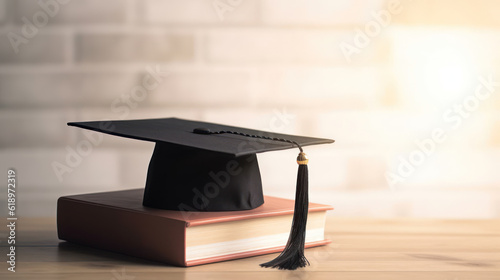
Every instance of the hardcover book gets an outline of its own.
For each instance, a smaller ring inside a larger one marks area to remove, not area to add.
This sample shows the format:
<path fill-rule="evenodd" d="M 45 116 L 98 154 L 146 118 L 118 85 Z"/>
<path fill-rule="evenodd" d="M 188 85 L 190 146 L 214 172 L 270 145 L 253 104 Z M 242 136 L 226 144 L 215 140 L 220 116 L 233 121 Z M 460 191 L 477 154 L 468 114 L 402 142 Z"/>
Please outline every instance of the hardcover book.
<path fill-rule="evenodd" d="M 58 235 L 60 239 L 79 244 L 179 266 L 191 266 L 278 252 L 282 251 L 287 241 L 291 225 L 294 208 L 294 200 L 265 196 L 263 205 L 251 210 L 211 212 L 196 212 L 165 210 L 146 207 L 142 204 L 144 189 L 128 190 L 68 196 L 59 198 L 58 202 L 57 217 Z M 334 209 L 330 206 L 310 202 L 306 234 L 306 247 L 310 247 L 328 244 L 330 241 L 325 239 L 324 234 L 326 211 Z"/>

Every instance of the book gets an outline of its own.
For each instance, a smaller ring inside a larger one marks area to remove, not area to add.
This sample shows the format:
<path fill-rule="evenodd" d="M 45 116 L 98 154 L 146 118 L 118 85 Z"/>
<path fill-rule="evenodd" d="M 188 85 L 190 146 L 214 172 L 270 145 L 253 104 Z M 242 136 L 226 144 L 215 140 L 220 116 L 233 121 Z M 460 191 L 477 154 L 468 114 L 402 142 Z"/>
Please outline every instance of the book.
<path fill-rule="evenodd" d="M 265 196 L 263 205 L 252 210 L 215 212 L 196 212 L 178 211 L 149 208 L 142 205 L 143 189 L 128 190 L 68 196 L 58 198 L 57 209 L 57 226 L 59 239 L 75 243 L 178 266 L 192 266 L 271 253 L 280 252 L 287 242 L 293 214 L 294 200 Z M 310 203 L 306 235 L 306 248 L 328 244 L 329 240 L 325 239 L 324 234 L 326 211 L 334 209 L 327 205 Z"/>

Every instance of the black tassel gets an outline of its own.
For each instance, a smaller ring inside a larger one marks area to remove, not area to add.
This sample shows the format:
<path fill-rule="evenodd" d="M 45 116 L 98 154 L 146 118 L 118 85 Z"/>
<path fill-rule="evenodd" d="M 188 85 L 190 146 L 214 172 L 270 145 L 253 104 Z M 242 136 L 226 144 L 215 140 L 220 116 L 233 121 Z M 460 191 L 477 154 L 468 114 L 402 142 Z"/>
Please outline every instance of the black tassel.
<path fill-rule="evenodd" d="M 295 205 L 292 225 L 288 241 L 284 249 L 278 257 L 271 261 L 259 265 L 262 267 L 268 267 L 288 270 L 292 270 L 309 265 L 309 263 L 304 254 L 308 209 L 308 159 L 302 151 L 297 159 L 299 166 L 297 179 Z"/>
<path fill-rule="evenodd" d="M 308 209 L 308 160 L 300 144 L 295 141 L 286 139 L 260 135 L 253 135 L 245 133 L 227 130 L 223 131 L 211 131 L 205 128 L 195 129 L 194 132 L 200 134 L 233 134 L 247 137 L 286 142 L 295 145 L 299 148 L 300 152 L 297 158 L 297 162 L 299 165 L 296 189 L 296 194 L 293 219 L 289 238 L 285 247 L 281 254 L 272 261 L 260 264 L 261 267 L 268 267 L 281 269 L 292 270 L 309 265 L 309 262 L 304 255 Z"/>

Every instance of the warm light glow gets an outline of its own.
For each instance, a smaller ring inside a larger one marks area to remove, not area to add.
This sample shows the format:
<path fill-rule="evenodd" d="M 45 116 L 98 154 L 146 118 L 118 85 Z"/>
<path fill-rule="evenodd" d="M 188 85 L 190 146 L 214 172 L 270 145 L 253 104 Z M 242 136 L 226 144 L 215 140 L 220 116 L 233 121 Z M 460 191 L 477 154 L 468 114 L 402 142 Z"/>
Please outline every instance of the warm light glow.
<path fill-rule="evenodd" d="M 452 99 L 466 89 L 471 75 L 469 68 L 466 61 L 464 53 L 456 48 L 450 48 L 447 46 L 438 46 L 427 58 L 427 62 L 424 69 L 427 90 L 435 94 L 436 97 L 441 101 L 446 101 Z"/>
<path fill-rule="evenodd" d="M 410 105 L 447 106 L 465 95 L 470 93 L 477 78 L 476 70 L 477 66 L 473 62 L 472 51 L 468 45 L 467 36 L 452 33 L 432 32 L 425 30 L 417 30 L 397 37 L 395 44 L 395 68 L 396 78 L 401 91 L 405 96 L 405 103 Z"/>

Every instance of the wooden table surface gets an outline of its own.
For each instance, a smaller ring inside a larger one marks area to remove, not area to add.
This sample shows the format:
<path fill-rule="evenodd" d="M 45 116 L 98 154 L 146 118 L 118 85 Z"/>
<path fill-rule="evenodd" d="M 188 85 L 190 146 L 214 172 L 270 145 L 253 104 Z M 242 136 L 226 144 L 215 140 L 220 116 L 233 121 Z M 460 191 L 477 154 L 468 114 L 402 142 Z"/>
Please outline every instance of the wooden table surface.
<path fill-rule="evenodd" d="M 15 273 L 7 271 L 5 233 L 1 239 L 3 262 L 0 279 L 96 279 L 117 280 L 178 279 L 235 279 L 239 280 L 250 279 L 254 280 L 267 279 L 336 279 L 400 280 L 419 279 L 433 280 L 500 279 L 500 220 L 483 220 L 479 221 L 457 220 L 412 220 L 408 219 L 394 220 L 341 219 L 329 217 L 327 221 L 327 237 L 333 241 L 330 245 L 306 250 L 306 255 L 311 263 L 310 267 L 296 271 L 283 271 L 260 268 L 258 264 L 272 259 L 275 255 L 268 255 L 193 267 L 187 268 L 173 267 L 158 263 L 67 243 L 57 240 L 55 219 L 37 219 L 19 218 L 17 233 L 17 261 Z"/>

